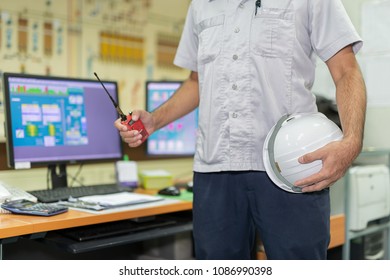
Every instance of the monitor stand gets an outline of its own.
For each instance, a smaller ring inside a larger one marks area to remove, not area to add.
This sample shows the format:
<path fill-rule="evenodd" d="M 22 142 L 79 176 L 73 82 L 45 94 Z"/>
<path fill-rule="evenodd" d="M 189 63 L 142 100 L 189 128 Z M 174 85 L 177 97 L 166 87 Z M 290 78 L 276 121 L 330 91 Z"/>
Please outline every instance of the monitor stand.
<path fill-rule="evenodd" d="M 62 163 L 63 164 L 52 164 L 48 166 L 48 168 L 50 172 L 51 179 L 52 189 L 59 188 L 67 187 L 68 186 L 67 179 L 66 164 Z"/>

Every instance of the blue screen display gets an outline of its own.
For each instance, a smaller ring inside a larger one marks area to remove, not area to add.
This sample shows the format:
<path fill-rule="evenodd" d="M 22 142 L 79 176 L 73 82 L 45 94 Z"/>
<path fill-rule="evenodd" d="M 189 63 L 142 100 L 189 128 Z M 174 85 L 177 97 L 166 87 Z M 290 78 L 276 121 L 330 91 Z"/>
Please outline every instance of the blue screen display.
<path fill-rule="evenodd" d="M 54 146 L 87 145 L 89 140 L 87 130 L 87 121 L 85 113 L 84 92 L 83 88 L 66 88 L 57 91 L 46 88 L 42 91 L 39 90 L 35 92 L 31 89 L 27 89 L 26 86 L 11 89 L 11 111 L 19 113 L 14 115 L 13 120 L 14 130 L 13 128 L 14 147 L 33 146 Z"/>
<path fill-rule="evenodd" d="M 114 122 L 118 117 L 116 110 L 101 85 L 98 81 L 67 78 L 51 77 L 4 73 L 7 132 L 7 143 L 10 165 L 12 166 L 18 163 L 29 163 L 34 164 L 56 162 L 77 162 L 90 160 L 113 159 L 121 159 L 122 151 L 120 136 L 114 126 Z M 118 97 L 117 86 L 116 82 L 104 82 L 106 87 L 116 101 Z"/>

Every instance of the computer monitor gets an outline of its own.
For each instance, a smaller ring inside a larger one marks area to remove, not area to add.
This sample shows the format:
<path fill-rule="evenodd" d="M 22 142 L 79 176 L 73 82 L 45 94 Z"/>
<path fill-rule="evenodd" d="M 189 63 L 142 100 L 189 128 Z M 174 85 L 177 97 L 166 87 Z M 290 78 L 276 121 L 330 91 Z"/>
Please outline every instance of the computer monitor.
<path fill-rule="evenodd" d="M 150 157 L 189 157 L 194 155 L 195 151 L 197 130 L 198 126 L 198 108 L 183 117 L 154 132 L 146 141 L 146 155 Z M 177 89 L 181 86 L 182 82 L 178 81 L 146 81 L 146 107 L 148 111 L 153 111 L 171 97 Z"/>
<path fill-rule="evenodd" d="M 94 162 L 108 160 L 119 160 L 122 156 L 122 148 L 120 136 L 113 123 L 118 117 L 116 110 L 99 81 L 95 80 L 10 73 L 3 73 L 4 93 L 6 144 L 9 166 L 16 169 L 29 168 L 36 166 L 48 166 L 51 173 L 52 187 L 67 187 L 66 165 L 72 163 Z M 117 83 L 113 81 L 104 81 L 105 86 L 117 102 L 118 99 L 118 90 Z"/>

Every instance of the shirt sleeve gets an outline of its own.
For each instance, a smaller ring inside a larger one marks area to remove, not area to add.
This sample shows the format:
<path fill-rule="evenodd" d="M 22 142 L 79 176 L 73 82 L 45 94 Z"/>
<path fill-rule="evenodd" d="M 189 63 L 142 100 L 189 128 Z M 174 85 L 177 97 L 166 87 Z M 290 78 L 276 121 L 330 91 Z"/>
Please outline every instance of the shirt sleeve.
<path fill-rule="evenodd" d="M 197 72 L 197 64 L 198 42 L 198 38 L 194 22 L 193 7 L 192 2 L 188 10 L 187 15 L 182 34 L 177 51 L 175 56 L 174 63 L 177 66 L 191 70 Z"/>
<path fill-rule="evenodd" d="M 353 45 L 353 50 L 356 54 L 361 49 L 363 42 L 354 27 L 343 5 L 340 0 L 309 0 L 309 15 L 311 36 L 311 42 L 314 50 L 319 57 L 325 62 L 343 48 L 349 45 Z"/>

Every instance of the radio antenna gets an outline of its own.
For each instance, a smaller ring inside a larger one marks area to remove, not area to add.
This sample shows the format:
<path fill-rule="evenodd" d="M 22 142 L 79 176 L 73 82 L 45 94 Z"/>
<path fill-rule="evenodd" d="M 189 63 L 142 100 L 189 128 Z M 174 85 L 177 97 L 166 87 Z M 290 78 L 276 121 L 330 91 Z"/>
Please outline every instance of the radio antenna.
<path fill-rule="evenodd" d="M 123 113 L 119 106 L 112 97 L 108 91 L 103 83 L 98 76 L 96 72 L 94 72 L 94 74 L 100 83 L 111 100 L 120 117 L 122 121 L 126 121 L 127 119 L 126 115 Z"/>

